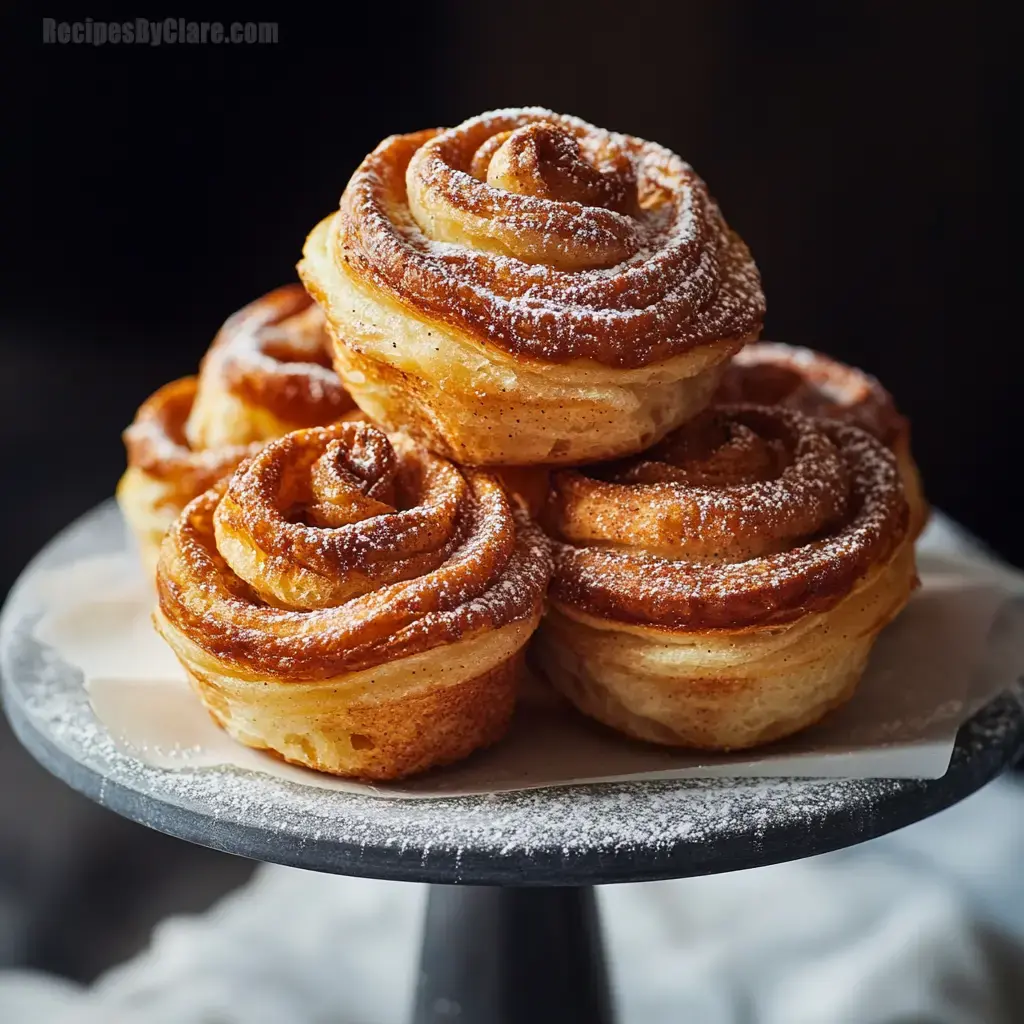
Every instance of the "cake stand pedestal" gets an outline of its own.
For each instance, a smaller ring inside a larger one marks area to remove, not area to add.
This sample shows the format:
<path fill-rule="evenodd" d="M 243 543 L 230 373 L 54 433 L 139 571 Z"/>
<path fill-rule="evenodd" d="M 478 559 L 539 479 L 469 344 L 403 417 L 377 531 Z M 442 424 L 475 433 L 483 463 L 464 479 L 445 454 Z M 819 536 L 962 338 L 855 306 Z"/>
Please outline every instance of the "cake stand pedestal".
<path fill-rule="evenodd" d="M 431 883 L 413 1020 L 414 1024 L 610 1024 L 613 1017 L 592 886 L 598 884 L 686 877 L 750 868 L 824 853 L 874 838 L 940 811 L 985 785 L 1024 753 L 1024 710 L 1015 695 L 997 698 L 961 728 L 948 773 L 940 780 L 823 780 L 747 779 L 608 784 L 473 797 L 410 800 L 384 799 L 303 785 L 240 769 L 163 769 L 142 764 L 118 747 L 92 713 L 77 670 L 63 663 L 31 635 L 40 608 L 30 600 L 34 578 L 85 556 L 122 551 L 125 540 L 118 515 L 109 502 L 84 517 L 54 540 L 30 565 L 9 598 L 0 621 L 0 663 L 5 711 L 19 739 L 40 763 L 74 788 L 122 815 L 169 834 L 232 854 L 324 872 Z"/>

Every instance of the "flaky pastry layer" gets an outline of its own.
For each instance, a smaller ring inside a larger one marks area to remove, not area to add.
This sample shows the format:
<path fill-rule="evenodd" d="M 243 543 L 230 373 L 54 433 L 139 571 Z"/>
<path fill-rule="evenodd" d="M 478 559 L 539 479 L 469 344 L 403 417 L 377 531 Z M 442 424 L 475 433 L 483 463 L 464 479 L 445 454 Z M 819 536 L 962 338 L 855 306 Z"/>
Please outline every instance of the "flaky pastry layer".
<path fill-rule="evenodd" d="M 844 599 L 823 613 L 808 615 L 780 627 L 676 632 L 632 625 L 584 614 L 576 608 L 553 602 L 533 643 L 531 660 L 540 672 L 584 713 L 630 736 L 661 744 L 713 750 L 733 750 L 756 746 L 800 731 L 852 696 L 879 631 L 902 609 L 916 581 L 912 545 L 906 541 L 891 562 L 870 572 Z"/>
<path fill-rule="evenodd" d="M 898 410 L 893 397 L 875 377 L 812 349 L 771 342 L 758 342 L 745 347 L 729 363 L 715 398 L 717 402 L 748 402 L 760 404 L 780 404 L 813 416 L 835 418 L 866 430 L 889 447 L 896 456 L 910 511 L 911 534 L 918 537 L 927 521 L 929 512 L 919 473 L 911 452 L 909 422 Z"/>
<path fill-rule="evenodd" d="M 298 428 L 332 423 L 353 409 L 354 403 L 333 370 L 322 314 L 300 284 L 290 284 L 272 291 L 244 307 L 225 322 L 203 360 L 199 375 L 199 388 L 184 429 L 190 446 L 195 450 L 212 449 L 273 439 Z"/>
<path fill-rule="evenodd" d="M 396 779 L 460 759 L 502 737 L 511 717 L 520 680 L 520 653 L 538 623 L 539 615 L 441 647 L 366 669 L 315 680 L 281 680 L 219 659 L 191 640 L 158 612 L 155 625 L 187 670 L 194 689 L 213 718 L 239 743 L 275 752 L 285 760 L 331 774 L 381 780 Z"/>
<path fill-rule="evenodd" d="M 256 453 L 263 443 L 299 427 L 329 423 L 341 418 L 362 417 L 331 366 L 322 313 L 298 283 L 278 288 L 240 310 L 225 323 L 203 361 L 199 376 L 173 381 L 159 389 L 142 404 L 123 436 L 129 465 L 117 489 L 117 500 L 136 538 L 147 573 L 154 569 L 165 530 L 187 503 L 233 471 L 243 459 Z"/>
<path fill-rule="evenodd" d="M 551 566 L 548 542 L 521 507 L 513 507 L 500 482 L 481 471 L 461 469 L 400 435 L 388 436 L 365 422 L 344 422 L 296 432 L 270 443 L 226 481 L 193 501 L 169 529 L 157 571 L 161 630 L 182 661 L 214 716 L 244 741 L 322 770 L 377 778 L 396 777 L 456 758 L 496 737 L 511 713 L 518 653 L 539 620 Z M 265 700 L 274 701 L 271 715 L 262 714 Z"/>
<path fill-rule="evenodd" d="M 586 360 L 551 365 L 509 354 L 416 313 L 329 259 L 325 250 L 331 222 L 325 221 L 309 236 L 301 269 L 309 289 L 326 311 L 334 344 L 335 366 L 348 391 L 369 418 L 391 429 L 402 429 L 433 450 L 471 465 L 558 465 L 591 461 L 642 450 L 706 406 L 719 383 L 724 362 L 740 343 L 715 342 L 661 363 L 633 369 L 613 369 Z"/>
<path fill-rule="evenodd" d="M 198 385 L 197 377 L 187 377 L 165 384 L 144 402 L 123 435 L 129 464 L 117 487 L 116 495 L 119 506 L 135 537 L 144 567 L 149 574 L 154 569 L 165 532 L 187 503 L 233 471 L 242 460 L 258 451 L 258 445 L 231 445 L 213 449 L 197 450 L 191 447 L 185 434 L 185 424 L 193 407 Z"/>
<path fill-rule="evenodd" d="M 537 665 L 580 709 L 629 734 L 658 742 L 726 749 L 763 743 L 808 725 L 852 692 L 878 631 L 903 607 L 916 580 L 907 506 L 894 455 L 866 431 L 837 421 L 815 419 L 781 406 L 715 406 L 647 452 L 612 464 L 555 473 L 544 521 L 556 544 L 550 609 L 537 645 Z"/>
<path fill-rule="evenodd" d="M 115 495 L 120 509 L 135 541 L 137 552 L 147 578 L 153 579 L 163 538 L 180 511 L 178 488 L 165 480 L 151 476 L 137 467 L 129 467 L 119 480 Z"/>
<path fill-rule="evenodd" d="M 338 212 L 320 223 L 307 240 L 299 275 L 324 310 L 335 342 L 336 367 L 361 407 L 378 422 L 407 430 L 440 452 L 468 463 L 487 465 L 570 464 L 641 450 L 704 406 L 717 383 L 719 364 L 760 330 L 764 303 L 756 268 L 741 240 L 728 229 L 704 184 L 684 162 L 664 148 L 538 108 L 484 114 L 453 129 L 390 137 L 369 155 L 348 184 Z"/>

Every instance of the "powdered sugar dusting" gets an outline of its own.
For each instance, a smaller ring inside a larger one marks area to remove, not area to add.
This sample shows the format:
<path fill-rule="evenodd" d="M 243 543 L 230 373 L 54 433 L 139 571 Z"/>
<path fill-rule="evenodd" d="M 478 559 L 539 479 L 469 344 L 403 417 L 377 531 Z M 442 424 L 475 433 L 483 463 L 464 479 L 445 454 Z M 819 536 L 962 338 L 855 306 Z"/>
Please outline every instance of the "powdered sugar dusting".
<path fill-rule="evenodd" d="M 69 759 L 95 774 L 89 793 L 124 813 L 148 817 L 147 804 L 180 809 L 216 822 L 220 844 L 268 859 L 350 873 L 444 880 L 521 882 L 553 870 L 567 880 L 578 877 L 591 881 L 699 873 L 804 855 L 834 845 L 868 838 L 974 789 L 1006 763 L 1023 739 L 1021 703 L 1006 697 L 978 716 L 962 734 L 948 781 L 804 781 L 761 779 L 622 784 L 426 801 L 378 799 L 296 784 L 251 772 L 189 768 L 187 761 L 176 771 L 150 767 L 121 752 L 92 716 L 77 676 L 30 636 L 31 624 L 17 590 L 2 623 L 2 667 L 10 707 L 29 729 L 39 731 Z M 120 543 L 87 521 L 41 561 L 41 568 L 95 553 L 98 542 Z"/>
<path fill-rule="evenodd" d="M 676 155 L 653 143 L 604 131 L 575 118 L 532 108 L 491 112 L 426 140 L 407 136 L 389 138 L 361 165 L 345 194 L 333 244 L 337 258 L 415 306 L 510 350 L 550 361 L 588 358 L 619 367 L 646 365 L 710 341 L 748 337 L 759 329 L 764 307 L 758 271 L 743 243 L 730 231 L 701 179 Z M 543 123 L 577 140 L 591 173 L 635 180 L 636 204 L 629 212 L 494 187 L 471 173 L 477 152 L 489 149 L 491 140 Z"/>
<path fill-rule="evenodd" d="M 322 312 L 297 284 L 280 289 L 247 307 L 225 324 L 204 360 L 201 377 L 214 378 L 226 391 L 238 390 L 241 397 L 281 409 L 298 406 L 303 410 L 302 422 L 329 423 L 353 407 L 353 403 L 330 364 L 329 344 Z"/>
<path fill-rule="evenodd" d="M 231 479 L 225 496 L 211 490 L 192 503 L 171 529 L 160 574 L 162 611 L 171 623 L 211 654 L 293 678 L 318 678 L 380 664 L 539 615 L 551 568 L 549 543 L 525 514 L 513 509 L 499 483 L 476 471 L 464 471 L 395 435 L 395 507 L 367 497 L 390 464 L 382 449 L 350 481 L 331 511 L 315 511 L 331 497 L 315 489 L 314 470 L 330 447 L 391 449 L 392 442 L 374 426 L 351 422 L 296 432 L 269 444 Z M 311 525 L 296 517 L 296 509 L 314 512 Z"/>
<path fill-rule="evenodd" d="M 651 452 L 627 461 L 618 476 L 630 485 L 608 485 L 571 471 L 556 475 L 558 527 L 566 543 L 557 545 L 553 594 L 563 602 L 606 611 L 626 621 L 642 621 L 678 629 L 701 629 L 721 625 L 734 627 L 784 620 L 790 608 L 801 614 L 812 599 L 836 602 L 872 567 L 884 564 L 907 536 L 908 514 L 893 454 L 861 429 L 832 421 L 813 420 L 781 407 L 719 406 L 713 414 L 743 423 L 788 426 L 791 461 L 768 479 L 751 482 L 726 476 L 710 486 L 689 483 L 688 475 L 709 463 L 728 475 L 735 465 L 716 466 L 717 451 L 699 454 L 694 468 L 685 442 L 703 423 L 686 425 Z M 658 472 L 669 483 L 630 484 L 638 472 L 643 480 Z M 679 551 L 658 550 L 657 540 L 676 544 Z M 655 525 L 645 529 L 648 513 Z"/>
<path fill-rule="evenodd" d="M 1024 742 L 1024 691 L 998 700 L 962 729 L 948 778 L 935 783 L 909 780 L 799 781 L 766 778 L 614 784 L 432 800 L 381 799 L 298 784 L 251 771 L 189 767 L 187 750 L 177 771 L 149 766 L 122 752 L 92 715 L 78 674 L 64 665 L 53 650 L 33 640 L 32 582 L 41 572 L 123 547 L 120 523 L 107 505 L 63 536 L 41 557 L 12 595 L 0 625 L 0 659 L 8 709 L 27 737 L 39 733 L 61 752 L 48 762 L 62 773 L 71 761 L 95 775 L 82 784 L 90 795 L 122 812 L 153 824 L 156 809 L 176 809 L 216 824 L 217 841 L 223 848 L 278 861 L 346 873 L 449 881 L 618 880 L 709 872 L 800 856 L 866 838 L 930 812 L 978 787 L 1010 761 Z M 182 819 L 161 826 L 188 836 L 211 836 Z"/>

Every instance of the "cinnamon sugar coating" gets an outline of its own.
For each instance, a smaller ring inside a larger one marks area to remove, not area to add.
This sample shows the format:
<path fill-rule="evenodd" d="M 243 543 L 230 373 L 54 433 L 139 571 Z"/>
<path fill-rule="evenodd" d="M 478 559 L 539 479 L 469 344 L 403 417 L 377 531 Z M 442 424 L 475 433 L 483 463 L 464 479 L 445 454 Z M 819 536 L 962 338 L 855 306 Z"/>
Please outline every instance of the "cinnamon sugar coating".
<path fill-rule="evenodd" d="M 892 396 L 875 377 L 811 349 L 770 342 L 756 342 L 741 349 L 727 366 L 714 401 L 781 405 L 813 416 L 834 418 L 857 426 L 869 432 L 894 452 L 910 511 L 910 533 L 915 538 L 922 532 L 929 516 L 928 503 L 911 449 L 910 421 L 900 413 Z"/>
<path fill-rule="evenodd" d="M 299 283 L 279 287 L 238 311 L 225 322 L 204 358 L 199 375 L 203 384 L 228 392 L 247 404 L 269 414 L 292 428 L 332 423 L 355 406 L 331 365 L 330 346 L 321 312 Z M 194 424 L 188 433 L 195 434 Z"/>
<path fill-rule="evenodd" d="M 192 450 L 185 433 L 185 425 L 194 403 L 199 379 L 191 376 L 172 381 L 160 388 L 139 407 L 133 422 L 123 433 L 129 467 L 137 469 L 166 485 L 165 499 L 168 504 L 180 507 L 230 473 L 244 458 L 258 450 L 258 445 L 236 445 L 204 450 Z"/>
<path fill-rule="evenodd" d="M 716 398 L 720 402 L 745 402 L 768 405 L 780 404 L 812 416 L 841 419 L 866 430 L 890 447 L 910 430 L 907 421 L 899 412 L 891 395 L 875 377 L 811 349 L 770 342 L 757 342 L 747 346 L 736 355 L 727 367 Z"/>
<path fill-rule="evenodd" d="M 893 454 L 862 429 L 832 420 L 815 419 L 779 406 L 727 405 L 714 408 L 670 435 L 652 450 L 622 462 L 555 473 L 546 516 L 549 532 L 557 539 L 552 597 L 556 602 L 602 618 L 676 631 L 749 628 L 786 623 L 836 605 L 869 571 L 887 563 L 908 535 L 908 508 Z"/>
<path fill-rule="evenodd" d="M 331 239 L 332 259 L 422 316 L 433 318 L 509 353 L 555 364 L 585 358 L 610 367 L 637 368 L 665 360 L 710 342 L 747 339 L 759 332 L 765 306 L 757 269 L 741 239 L 729 229 L 704 183 L 684 161 L 660 145 L 598 128 L 581 120 L 535 107 L 490 112 L 451 128 L 390 137 L 365 159 L 345 190 Z"/>
<path fill-rule="evenodd" d="M 163 386 L 143 403 L 124 435 L 128 465 L 165 485 L 165 501 L 182 506 L 235 468 L 248 455 L 256 453 L 262 441 L 289 428 L 273 429 L 283 422 L 298 427 L 333 422 L 356 407 L 332 368 L 322 314 L 299 284 L 291 284 L 275 290 L 243 308 L 227 320 L 204 358 L 199 377 L 185 377 Z M 219 422 L 216 437 L 196 425 L 203 412 L 196 403 L 214 405 L 209 417 L 216 418 L 222 409 L 217 400 L 229 393 L 244 403 L 238 412 L 232 405 L 231 427 Z"/>
<path fill-rule="evenodd" d="M 461 469 L 397 436 L 388 437 L 367 423 L 343 423 L 296 432 L 270 444 L 227 481 L 193 501 L 173 526 L 164 545 L 158 575 L 159 606 L 168 621 L 196 645 L 225 664 L 280 680 L 323 680 L 404 658 L 539 615 L 551 566 L 548 542 L 522 509 L 512 507 L 499 482 L 483 472 Z"/>

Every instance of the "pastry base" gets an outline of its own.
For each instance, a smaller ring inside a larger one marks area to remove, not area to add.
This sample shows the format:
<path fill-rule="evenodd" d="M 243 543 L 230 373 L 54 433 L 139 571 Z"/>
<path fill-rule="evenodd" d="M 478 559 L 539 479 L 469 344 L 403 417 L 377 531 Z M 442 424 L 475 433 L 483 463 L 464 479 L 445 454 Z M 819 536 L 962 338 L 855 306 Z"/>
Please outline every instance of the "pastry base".
<path fill-rule="evenodd" d="M 116 491 L 116 499 L 123 515 L 135 539 L 141 563 L 148 579 L 152 579 L 155 574 L 161 545 L 168 529 L 182 509 L 175 487 L 166 481 L 161 480 L 136 467 L 129 467 L 119 481 Z"/>
<path fill-rule="evenodd" d="M 311 232 L 299 270 L 305 285 L 324 310 L 333 341 L 335 366 L 346 388 L 369 418 L 389 430 L 402 430 L 430 449 L 460 463 L 472 465 L 572 465 L 640 452 L 701 411 L 711 401 L 728 358 L 750 338 L 715 340 L 663 362 L 625 370 L 582 359 L 568 363 L 548 363 L 515 356 L 411 310 L 380 289 L 337 265 L 330 253 L 330 217 Z"/>
<path fill-rule="evenodd" d="M 733 631 L 673 632 L 603 620 L 557 604 L 550 608 L 535 639 L 531 660 L 534 667 L 584 713 L 632 737 L 665 745 L 723 751 L 749 748 L 791 735 L 812 724 L 852 696 L 879 631 L 903 608 L 916 581 L 912 543 L 907 542 L 890 563 L 866 577 L 856 589 L 826 613 L 809 615 L 786 626 Z"/>
<path fill-rule="evenodd" d="M 517 622 L 490 632 L 373 668 L 322 680 L 283 680 L 244 674 L 198 648 L 157 612 L 155 625 L 177 654 L 195 691 L 215 722 L 237 741 L 253 748 L 269 750 L 288 762 L 331 774 L 379 781 L 399 779 L 460 760 L 502 738 L 511 720 L 522 673 L 522 650 L 536 622 Z"/>

